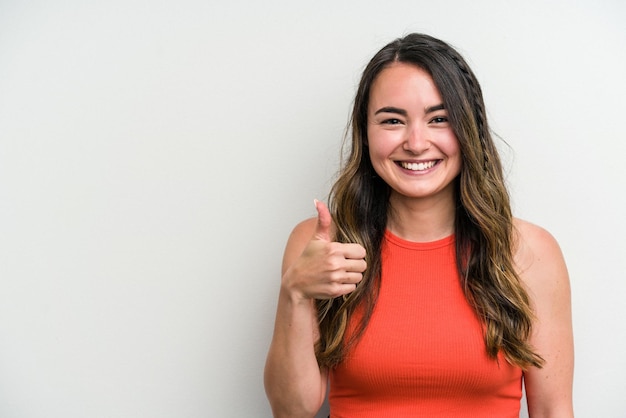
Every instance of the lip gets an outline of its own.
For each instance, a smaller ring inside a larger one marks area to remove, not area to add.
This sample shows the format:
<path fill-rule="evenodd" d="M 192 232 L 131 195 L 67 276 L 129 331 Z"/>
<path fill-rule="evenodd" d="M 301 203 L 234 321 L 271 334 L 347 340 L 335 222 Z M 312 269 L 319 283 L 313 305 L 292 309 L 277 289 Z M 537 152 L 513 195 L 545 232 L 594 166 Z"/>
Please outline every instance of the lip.
<path fill-rule="evenodd" d="M 401 160 L 395 161 L 395 164 L 404 172 L 412 174 L 422 174 L 427 173 L 432 171 L 441 163 L 442 159 L 422 159 L 420 160 Z"/>

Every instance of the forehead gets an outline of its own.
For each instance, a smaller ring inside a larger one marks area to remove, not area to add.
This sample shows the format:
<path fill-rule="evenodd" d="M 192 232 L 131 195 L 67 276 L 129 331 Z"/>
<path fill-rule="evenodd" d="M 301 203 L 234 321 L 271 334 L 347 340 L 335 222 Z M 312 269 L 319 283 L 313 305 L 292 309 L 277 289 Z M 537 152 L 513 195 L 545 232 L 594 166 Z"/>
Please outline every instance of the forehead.
<path fill-rule="evenodd" d="M 441 96 L 430 74 L 422 68 L 412 64 L 400 62 L 395 62 L 382 70 L 375 78 L 372 84 L 369 96 L 370 106 L 383 105 L 388 105 L 392 102 L 397 105 L 402 103 L 395 103 L 396 102 L 403 102 L 408 105 L 412 103 L 416 105 L 419 103 L 424 103 L 430 105 L 442 103 Z"/>

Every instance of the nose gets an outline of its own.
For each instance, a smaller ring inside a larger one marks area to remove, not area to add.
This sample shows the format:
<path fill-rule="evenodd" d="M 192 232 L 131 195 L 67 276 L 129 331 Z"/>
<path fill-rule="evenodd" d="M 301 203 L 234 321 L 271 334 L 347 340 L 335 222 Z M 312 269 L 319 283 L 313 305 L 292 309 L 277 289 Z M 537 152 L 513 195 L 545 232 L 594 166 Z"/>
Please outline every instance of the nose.
<path fill-rule="evenodd" d="M 412 127 L 407 133 L 403 146 L 404 150 L 416 155 L 422 154 L 424 152 L 429 149 L 431 144 L 426 131 L 420 127 Z"/>

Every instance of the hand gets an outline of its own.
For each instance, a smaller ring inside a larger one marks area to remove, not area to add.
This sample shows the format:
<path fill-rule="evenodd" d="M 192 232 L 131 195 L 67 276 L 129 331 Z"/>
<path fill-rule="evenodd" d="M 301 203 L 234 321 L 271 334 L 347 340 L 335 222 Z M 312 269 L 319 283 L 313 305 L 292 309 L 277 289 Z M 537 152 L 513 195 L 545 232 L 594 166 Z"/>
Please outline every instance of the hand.
<path fill-rule="evenodd" d="M 316 226 L 312 237 L 301 254 L 283 275 L 283 286 L 293 294 L 303 299 L 326 299 L 333 298 L 350 293 L 356 289 L 357 284 L 361 281 L 367 265 L 364 259 L 366 254 L 365 250 L 360 244 L 331 242 L 331 216 L 328 209 L 324 203 L 315 200 L 318 217 Z"/>

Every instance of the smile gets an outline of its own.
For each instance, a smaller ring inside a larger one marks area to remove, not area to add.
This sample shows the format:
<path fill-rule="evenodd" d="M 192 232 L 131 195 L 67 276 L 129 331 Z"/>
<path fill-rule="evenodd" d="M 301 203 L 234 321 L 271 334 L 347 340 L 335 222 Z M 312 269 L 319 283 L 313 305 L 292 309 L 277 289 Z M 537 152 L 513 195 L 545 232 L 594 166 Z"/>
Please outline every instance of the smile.
<path fill-rule="evenodd" d="M 431 168 L 437 164 L 437 160 L 433 160 L 433 161 L 413 163 L 409 162 L 400 162 L 400 166 L 405 169 L 413 171 L 423 171 Z"/>

